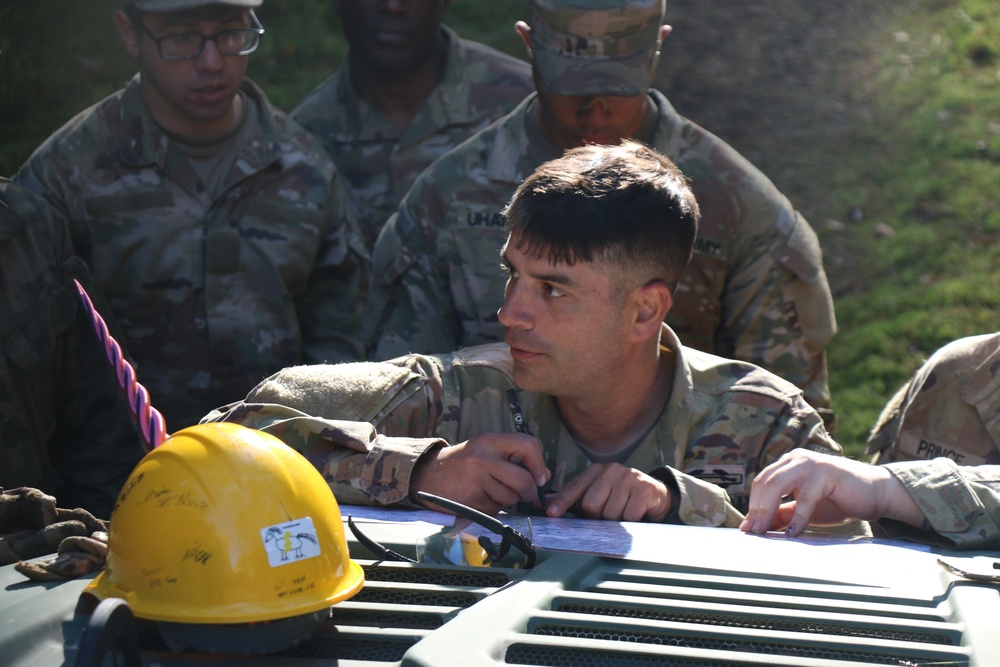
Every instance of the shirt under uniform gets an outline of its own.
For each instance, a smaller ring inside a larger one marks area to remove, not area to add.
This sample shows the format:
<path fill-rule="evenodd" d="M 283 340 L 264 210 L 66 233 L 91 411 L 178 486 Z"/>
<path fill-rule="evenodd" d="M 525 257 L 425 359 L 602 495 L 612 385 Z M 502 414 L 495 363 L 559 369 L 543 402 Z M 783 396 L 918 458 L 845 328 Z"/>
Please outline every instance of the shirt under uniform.
<path fill-rule="evenodd" d="M 67 225 L 43 198 L 0 178 L 0 392 L 0 488 L 33 487 L 55 496 L 59 507 L 72 508 L 81 507 L 102 518 L 109 518 L 116 498 L 129 473 L 143 454 L 124 395 L 80 302 L 73 281 L 79 280 L 100 310 L 103 304 L 92 284 L 85 264 L 72 254 Z"/>
<path fill-rule="evenodd" d="M 689 180 L 702 214 L 692 260 L 683 274 L 666 320 L 688 347 L 754 363 L 798 385 L 811 405 L 826 411 L 830 406 L 825 349 L 835 331 L 833 305 L 816 234 L 767 178 L 723 141 L 676 113 L 666 98 L 655 90 L 648 95 L 654 118 L 644 136 L 634 137 L 670 158 Z M 385 359 L 410 352 L 435 353 L 503 339 L 503 331 L 496 314 L 504 299 L 505 277 L 499 267 L 499 251 L 505 239 L 502 211 L 519 184 L 541 164 L 563 153 L 548 141 L 532 117 L 533 93 L 511 113 L 439 159 L 421 175 L 380 234 L 373 253 L 373 275 L 365 326 L 370 359 Z"/>
<path fill-rule="evenodd" d="M 410 355 L 384 362 L 295 367 L 287 369 L 263 382 L 242 401 L 214 411 L 206 420 L 228 420 L 272 433 L 303 454 L 324 474 L 339 502 L 357 504 L 408 503 L 411 474 L 420 455 L 428 449 L 458 443 L 487 432 L 513 433 L 517 431 L 505 394 L 513 386 L 511 358 L 506 344 L 487 344 L 444 355 Z M 762 468 L 793 448 L 804 447 L 838 456 L 842 449 L 829 436 L 818 413 L 805 402 L 796 386 L 754 366 L 682 347 L 672 330 L 663 325 L 661 353 L 674 355 L 675 367 L 672 392 L 657 422 L 620 463 L 655 476 L 675 489 L 679 500 L 669 520 L 695 525 L 737 526 L 746 507 L 752 480 Z M 552 396 L 520 391 L 519 398 L 528 427 L 539 440 L 553 477 L 547 489 L 557 492 L 592 462 L 563 424 Z"/>
<path fill-rule="evenodd" d="M 76 116 L 39 147 L 17 175 L 18 180 L 49 198 L 68 219 L 76 252 L 87 261 L 125 336 L 122 342 L 137 363 L 138 376 L 173 431 L 197 422 L 209 409 L 242 396 L 265 377 L 288 365 L 307 362 L 332 362 L 364 358 L 359 340 L 368 256 L 351 222 L 333 162 L 310 134 L 270 104 L 260 89 L 246 80 L 240 92 L 258 124 L 239 145 L 214 195 L 179 145 L 154 122 L 142 101 L 138 76 L 123 89 Z"/>
<path fill-rule="evenodd" d="M 380 229 L 419 174 L 438 157 L 513 109 L 534 88 L 530 66 L 525 62 L 479 43 L 462 39 L 449 28 L 441 26 L 448 44 L 443 77 L 407 125 L 402 127 L 384 116 L 360 98 L 351 79 L 348 53 L 339 70 L 310 93 L 292 112 L 291 116 L 318 137 L 347 181 L 358 212 L 359 224 L 370 248 Z"/>

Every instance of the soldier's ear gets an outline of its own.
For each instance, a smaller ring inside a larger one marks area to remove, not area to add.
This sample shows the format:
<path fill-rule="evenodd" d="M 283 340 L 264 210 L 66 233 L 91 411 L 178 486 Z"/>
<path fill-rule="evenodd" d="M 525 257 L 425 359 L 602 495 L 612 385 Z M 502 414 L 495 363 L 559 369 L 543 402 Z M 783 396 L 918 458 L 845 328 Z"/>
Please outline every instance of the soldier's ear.
<path fill-rule="evenodd" d="M 530 36 L 531 30 L 530 26 L 523 21 L 516 21 L 515 28 L 525 45 L 528 53 L 529 59 L 532 57 L 531 40 Z"/>
<path fill-rule="evenodd" d="M 673 298 L 670 289 L 663 281 L 657 280 L 635 289 L 628 297 L 633 305 L 631 326 L 632 330 L 632 337 L 636 340 L 645 340 L 658 334 L 662 322 L 673 305 Z"/>
<path fill-rule="evenodd" d="M 133 60 L 137 60 L 139 56 L 138 37 L 135 28 L 131 19 L 123 10 L 118 10 L 115 15 L 116 25 L 123 43 L 127 56 Z"/>

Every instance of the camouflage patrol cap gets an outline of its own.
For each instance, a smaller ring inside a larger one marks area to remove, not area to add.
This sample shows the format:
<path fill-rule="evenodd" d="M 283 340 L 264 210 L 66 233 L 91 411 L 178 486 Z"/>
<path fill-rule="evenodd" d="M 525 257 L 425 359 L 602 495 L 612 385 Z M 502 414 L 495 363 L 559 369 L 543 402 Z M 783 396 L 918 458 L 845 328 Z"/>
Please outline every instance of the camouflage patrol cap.
<path fill-rule="evenodd" d="M 533 61 L 546 89 L 556 95 L 610 95 L 633 96 L 643 94 L 648 90 L 659 54 L 659 33 L 664 17 L 666 0 L 527 0 Z"/>
<path fill-rule="evenodd" d="M 168 13 L 213 5 L 226 5 L 240 7 L 259 7 L 264 0 L 125 0 L 126 7 L 131 7 L 142 12 L 159 13 Z"/>

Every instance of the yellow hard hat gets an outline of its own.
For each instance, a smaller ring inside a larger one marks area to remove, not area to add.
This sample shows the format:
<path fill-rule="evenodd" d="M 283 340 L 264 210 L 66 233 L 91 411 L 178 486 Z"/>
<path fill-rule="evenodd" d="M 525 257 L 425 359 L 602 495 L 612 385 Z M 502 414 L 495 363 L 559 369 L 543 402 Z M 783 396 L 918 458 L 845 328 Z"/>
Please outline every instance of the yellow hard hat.
<path fill-rule="evenodd" d="M 211 423 L 189 427 L 173 435 L 139 461 L 119 495 L 112 515 L 106 569 L 86 589 L 99 598 L 125 598 L 136 617 L 183 623 L 254 623 L 314 613 L 356 594 L 364 583 L 363 569 L 349 558 L 339 507 L 323 476 L 301 455 L 270 434 L 229 423 Z"/>

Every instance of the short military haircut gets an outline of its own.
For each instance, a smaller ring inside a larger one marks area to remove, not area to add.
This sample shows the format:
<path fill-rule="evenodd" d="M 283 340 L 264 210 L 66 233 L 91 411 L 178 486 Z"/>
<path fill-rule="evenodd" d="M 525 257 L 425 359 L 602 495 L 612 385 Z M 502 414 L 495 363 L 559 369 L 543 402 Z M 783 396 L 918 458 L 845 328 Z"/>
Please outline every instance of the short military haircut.
<path fill-rule="evenodd" d="M 697 203 L 683 175 L 666 157 L 637 142 L 626 141 L 616 146 L 588 145 L 567 150 L 562 157 L 543 164 L 520 185 L 504 211 L 507 231 L 522 252 L 544 256 L 552 263 L 599 262 L 609 265 L 617 281 L 616 290 L 626 291 L 657 280 L 664 282 L 673 292 L 691 256 L 700 215 Z"/>
<path fill-rule="evenodd" d="M 220 21 L 231 19 L 237 12 L 246 11 L 241 8 L 226 4 L 211 4 L 203 6 L 196 6 L 169 13 L 182 15 L 189 20 Z M 129 4 L 125 9 L 125 13 L 133 22 L 142 20 L 145 15 L 158 12 L 147 12 Z M 140 30 L 141 36 L 147 37 L 144 31 Z M 247 26 L 251 25 L 248 19 Z"/>

